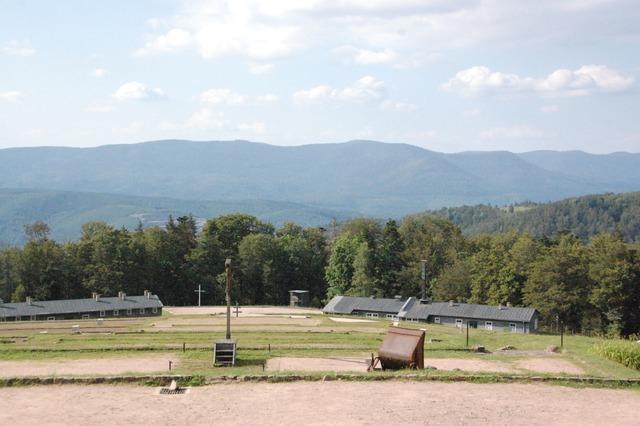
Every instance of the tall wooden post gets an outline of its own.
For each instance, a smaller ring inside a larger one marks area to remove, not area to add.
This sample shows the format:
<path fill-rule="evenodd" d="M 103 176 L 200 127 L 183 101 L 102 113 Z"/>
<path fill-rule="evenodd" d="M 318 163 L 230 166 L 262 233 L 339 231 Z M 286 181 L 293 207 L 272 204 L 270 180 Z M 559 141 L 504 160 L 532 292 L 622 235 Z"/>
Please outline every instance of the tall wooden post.
<path fill-rule="evenodd" d="M 231 259 L 229 258 L 225 260 L 226 280 L 226 302 L 227 306 L 226 313 L 226 339 L 231 339 L 231 329 L 230 325 L 231 307 L 231 294 L 232 276 Z"/>
<path fill-rule="evenodd" d="M 236 364 L 236 343 L 231 338 L 231 297 L 232 275 L 231 259 L 226 259 L 225 263 L 226 279 L 226 338 L 216 341 L 214 345 L 214 365 L 219 365 L 232 366 Z"/>

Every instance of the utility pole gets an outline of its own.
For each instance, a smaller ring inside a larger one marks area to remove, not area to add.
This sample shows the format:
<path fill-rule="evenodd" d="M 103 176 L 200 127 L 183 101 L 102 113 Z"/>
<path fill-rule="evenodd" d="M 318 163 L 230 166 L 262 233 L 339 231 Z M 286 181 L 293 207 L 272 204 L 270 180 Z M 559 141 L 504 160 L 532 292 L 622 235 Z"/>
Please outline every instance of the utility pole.
<path fill-rule="evenodd" d="M 426 300 L 426 294 L 427 274 L 427 270 L 426 266 L 427 264 L 427 260 L 421 260 L 421 277 L 422 281 L 421 294 L 421 300 Z"/>
<path fill-rule="evenodd" d="M 201 285 L 199 283 L 198 288 L 198 290 L 193 291 L 197 293 L 198 293 L 198 305 L 200 308 L 201 304 L 201 295 L 202 293 L 206 293 L 206 291 L 201 289 Z"/>

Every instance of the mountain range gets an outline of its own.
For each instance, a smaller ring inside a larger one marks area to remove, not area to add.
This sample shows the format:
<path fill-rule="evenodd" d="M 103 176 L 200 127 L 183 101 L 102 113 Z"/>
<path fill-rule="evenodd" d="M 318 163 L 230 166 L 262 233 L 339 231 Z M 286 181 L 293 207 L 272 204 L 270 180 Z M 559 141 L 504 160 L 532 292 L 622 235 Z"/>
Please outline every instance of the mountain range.
<path fill-rule="evenodd" d="M 181 140 L 168 140 L 134 144 L 110 145 L 91 148 L 45 147 L 0 149 L 0 185 L 6 210 L 26 202 L 33 213 L 30 217 L 47 217 L 51 200 L 69 206 L 57 210 L 78 213 L 88 220 L 106 216 L 96 211 L 112 211 L 114 216 L 128 218 L 116 223 L 129 226 L 138 215 L 189 212 L 206 215 L 236 210 L 246 211 L 277 222 L 288 219 L 307 224 L 318 224 L 337 219 L 362 215 L 381 218 L 394 217 L 425 210 L 466 205 L 483 204 L 503 205 L 527 201 L 542 202 L 594 193 L 640 191 L 640 154 L 618 153 L 599 155 L 575 151 L 566 152 L 544 151 L 513 153 L 505 151 L 485 152 L 439 153 L 411 145 L 361 141 L 332 144 L 316 144 L 285 147 L 245 141 L 198 142 Z"/>

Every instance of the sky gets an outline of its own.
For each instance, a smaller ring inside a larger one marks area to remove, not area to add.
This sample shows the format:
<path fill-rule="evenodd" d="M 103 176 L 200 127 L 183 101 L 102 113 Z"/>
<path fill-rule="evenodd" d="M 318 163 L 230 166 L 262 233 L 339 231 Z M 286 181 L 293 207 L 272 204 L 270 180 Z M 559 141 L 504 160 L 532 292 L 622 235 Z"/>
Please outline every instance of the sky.
<path fill-rule="evenodd" d="M 617 151 L 640 152 L 640 3 L 636 0 L 195 0 L 109 0 L 0 0 L 0 148 L 48 145 L 85 147 L 163 139 L 219 140 L 243 139 L 280 145 L 341 142 L 356 139 L 409 143 L 434 151 L 503 150 L 518 152 L 545 149 L 605 153 Z"/>

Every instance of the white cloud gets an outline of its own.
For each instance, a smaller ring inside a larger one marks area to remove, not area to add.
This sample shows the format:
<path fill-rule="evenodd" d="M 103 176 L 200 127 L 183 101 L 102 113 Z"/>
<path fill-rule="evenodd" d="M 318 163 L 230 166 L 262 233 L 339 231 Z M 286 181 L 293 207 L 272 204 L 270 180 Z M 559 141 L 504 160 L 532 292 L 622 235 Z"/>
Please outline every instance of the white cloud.
<path fill-rule="evenodd" d="M 193 43 L 192 37 L 189 32 L 179 28 L 173 28 L 164 34 L 152 37 L 145 45 L 143 48 L 137 50 L 135 54 L 139 56 L 154 55 L 159 54 L 176 52 L 184 49 Z"/>
<path fill-rule="evenodd" d="M 417 105 L 411 103 L 401 102 L 397 102 L 389 100 L 384 100 L 380 105 L 381 108 L 387 110 L 403 112 L 412 112 L 417 109 Z"/>
<path fill-rule="evenodd" d="M 30 40 L 11 40 L 0 44 L 0 54 L 15 56 L 30 56 L 36 53 L 35 49 L 31 45 Z"/>
<path fill-rule="evenodd" d="M 8 91 L 6 92 L 0 92 L 0 99 L 1 101 L 5 101 L 14 102 L 22 99 L 23 98 L 23 94 L 21 92 L 17 91 Z"/>
<path fill-rule="evenodd" d="M 389 48 L 381 50 L 373 50 L 358 48 L 351 46 L 344 46 L 339 48 L 335 49 L 335 53 L 346 57 L 348 60 L 361 65 L 386 64 L 394 62 L 397 58 L 396 52 Z"/>
<path fill-rule="evenodd" d="M 385 49 L 381 51 L 375 51 L 364 49 L 359 49 L 354 56 L 354 62 L 361 64 L 383 64 L 391 62 L 396 58 L 396 54 L 393 50 L 389 49 Z"/>
<path fill-rule="evenodd" d="M 554 113 L 559 111 L 560 109 L 558 105 L 545 105 L 540 108 L 540 110 L 541 112 L 546 113 Z"/>
<path fill-rule="evenodd" d="M 165 51 L 167 33 L 160 32 L 158 27 L 182 29 L 191 35 L 191 42 L 168 50 L 175 51 L 193 49 L 206 58 L 235 55 L 256 59 L 267 59 L 294 54 L 300 51 L 318 47 L 332 49 L 345 44 L 359 47 L 352 59 L 361 63 L 378 63 L 395 64 L 391 56 L 412 58 L 423 55 L 428 56 L 446 49 L 476 46 L 484 43 L 511 46 L 515 43 L 536 43 L 543 44 L 579 41 L 585 43 L 640 35 L 640 26 L 635 25 L 639 16 L 636 0 L 538 0 L 528 3 L 524 14 L 522 2 L 498 0 L 281 0 L 274 1 L 254 0 L 188 0 L 175 16 L 153 20 L 154 25 L 158 31 L 144 48 Z"/>
<path fill-rule="evenodd" d="M 93 71 L 93 75 L 98 78 L 101 78 L 107 75 L 107 70 L 103 68 L 97 68 Z"/>
<path fill-rule="evenodd" d="M 278 96 L 270 93 L 256 96 L 251 96 L 238 93 L 230 89 L 224 88 L 218 88 L 214 89 L 210 89 L 202 93 L 199 97 L 200 101 L 205 104 L 212 105 L 241 106 L 259 106 L 275 102 L 279 100 Z"/>
<path fill-rule="evenodd" d="M 267 73 L 273 70 L 274 66 L 272 63 L 250 63 L 249 65 L 249 69 L 250 73 L 257 75 L 259 75 Z"/>
<path fill-rule="evenodd" d="M 237 129 L 238 131 L 250 134 L 254 134 L 259 135 L 266 133 L 266 126 L 264 122 L 251 122 L 249 123 L 242 123 L 238 124 Z"/>
<path fill-rule="evenodd" d="M 133 81 L 124 84 L 117 89 L 113 96 L 116 99 L 120 101 L 133 100 L 150 100 L 163 98 L 166 96 L 164 91 L 159 88 L 148 88 L 144 83 Z"/>
<path fill-rule="evenodd" d="M 128 124 L 124 126 L 121 126 L 112 128 L 112 132 L 117 135 L 124 135 L 129 136 L 138 134 L 145 128 L 144 124 L 140 121 L 133 121 Z"/>
<path fill-rule="evenodd" d="M 187 120 L 184 127 L 189 128 L 193 128 L 202 130 L 219 129 L 223 128 L 228 125 L 228 121 L 221 112 L 215 111 L 209 108 L 204 107 L 192 114 Z"/>
<path fill-rule="evenodd" d="M 239 94 L 229 89 L 211 89 L 204 92 L 200 95 L 200 100 L 205 103 L 215 105 L 221 104 L 228 105 L 244 105 L 247 101 L 247 96 Z"/>
<path fill-rule="evenodd" d="M 279 100 L 279 96 L 272 94 L 264 94 L 266 95 L 261 95 L 256 98 L 256 102 L 259 104 L 262 104 L 276 102 Z"/>
<path fill-rule="evenodd" d="M 537 78 L 493 71 L 485 66 L 476 66 L 460 71 L 446 83 L 442 85 L 442 89 L 468 95 L 490 92 L 510 93 L 517 92 L 534 92 L 554 96 L 582 96 L 600 92 L 619 92 L 632 88 L 634 83 L 633 79 L 603 65 L 585 65 L 573 71 L 565 69 L 557 69 L 544 78 Z"/>
<path fill-rule="evenodd" d="M 206 106 L 204 106 L 195 111 L 185 120 L 181 122 L 171 122 L 165 121 L 160 123 L 159 129 L 164 132 L 173 132 L 178 131 L 181 135 L 186 131 L 195 134 L 203 134 L 203 132 L 208 132 L 215 131 L 218 136 L 231 139 L 244 137 L 248 137 L 265 134 L 267 130 L 266 124 L 262 121 L 236 122 L 227 116 L 222 112 Z"/>
<path fill-rule="evenodd" d="M 481 131 L 479 135 L 481 139 L 489 140 L 494 139 L 540 139 L 546 137 L 546 134 L 541 130 L 533 127 L 522 125 L 515 125 L 517 126 L 503 127 L 495 127 Z"/>
<path fill-rule="evenodd" d="M 320 101 L 331 100 L 336 101 L 357 102 L 361 103 L 366 102 L 383 100 L 386 95 L 384 82 L 377 79 L 371 76 L 365 76 L 358 80 L 353 85 L 343 88 L 336 88 L 326 85 L 321 85 L 305 90 L 296 91 L 293 95 L 293 100 L 298 103 Z"/>

